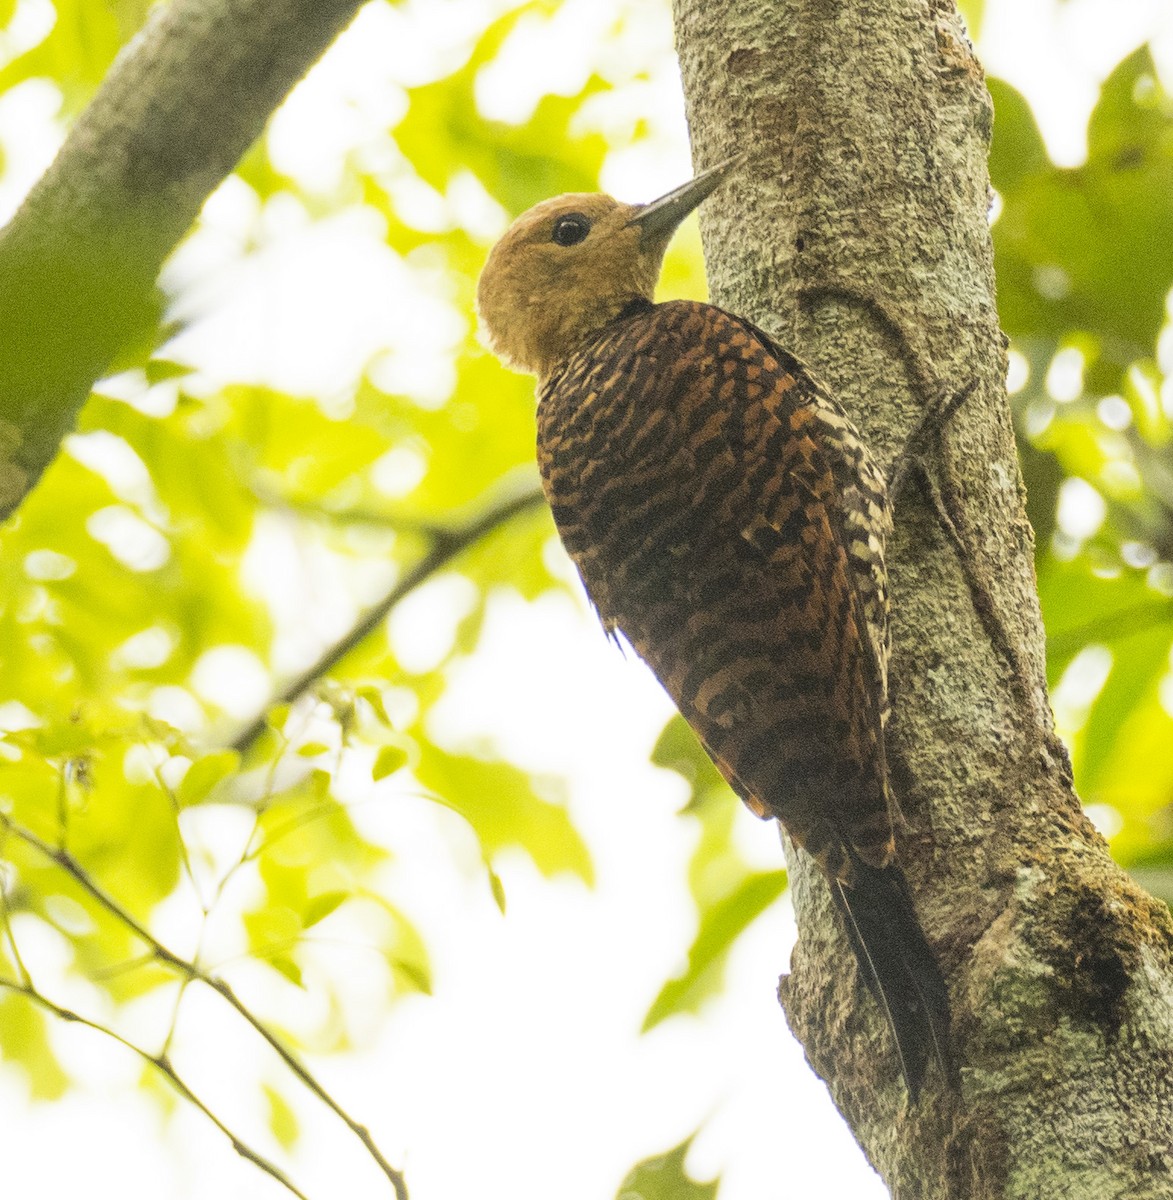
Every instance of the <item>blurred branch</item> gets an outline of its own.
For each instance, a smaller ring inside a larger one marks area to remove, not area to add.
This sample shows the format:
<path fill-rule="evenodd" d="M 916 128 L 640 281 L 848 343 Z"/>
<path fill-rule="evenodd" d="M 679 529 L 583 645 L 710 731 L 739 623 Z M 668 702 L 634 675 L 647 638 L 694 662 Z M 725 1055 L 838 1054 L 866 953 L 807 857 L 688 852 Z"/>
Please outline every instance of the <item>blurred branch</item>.
<path fill-rule="evenodd" d="M 83 1016 L 48 999 L 31 984 L 0 978 L 0 987 L 25 997 L 35 1004 L 63 1021 L 79 1024 L 107 1036 L 132 1052 L 161 1073 L 181 1096 L 196 1108 L 230 1140 L 235 1151 L 283 1186 L 301 1200 L 308 1200 L 304 1193 L 271 1161 L 253 1149 L 229 1129 L 204 1102 L 200 1100 L 177 1072 L 165 1053 L 154 1055 L 110 1028 Z"/>
<path fill-rule="evenodd" d="M 288 684 L 232 741 L 231 746 L 242 754 L 247 752 L 266 727 L 266 713 L 274 706 L 291 703 L 312 688 L 317 681 L 328 674 L 356 647 L 380 626 L 393 608 L 409 594 L 464 551 L 518 515 L 537 509 L 544 502 L 541 491 L 535 488 L 502 503 L 460 528 L 433 527 L 426 531 L 432 542 L 431 547 L 409 572 L 360 618 L 346 634 L 326 650 L 314 664 Z M 422 527 L 411 532 L 424 532 Z"/>
<path fill-rule="evenodd" d="M 347 1113 L 294 1054 L 236 995 L 228 983 L 167 948 L 97 883 L 67 850 L 54 847 L 0 811 L 0 827 L 59 866 L 100 906 L 148 947 L 154 959 L 171 969 L 184 980 L 199 982 L 221 996 L 236 1012 L 276 1053 L 285 1065 L 317 1099 L 342 1120 L 363 1145 L 392 1185 L 398 1200 L 408 1200 L 404 1176 L 392 1167 L 375 1144 L 368 1130 Z M 165 1055 L 154 1058 L 129 1043 L 125 1043 L 167 1072 Z M 27 993 L 31 990 L 18 984 L 5 984 Z M 169 1077 L 176 1086 L 182 1086 L 171 1071 Z"/>
<path fill-rule="evenodd" d="M 384 530 L 399 535 L 416 536 L 430 540 L 441 539 L 449 532 L 446 527 L 398 513 L 372 508 L 353 507 L 332 509 L 318 502 L 285 495 L 258 482 L 248 484 L 250 492 L 261 505 L 273 510 L 332 526 L 366 526 Z"/>
<path fill-rule="evenodd" d="M 1047 639 L 1049 656 L 1071 654 L 1091 642 L 1120 640 L 1156 628 L 1173 620 L 1173 605 L 1168 601 L 1154 601 L 1135 604 L 1075 626 L 1049 633 Z"/>
<path fill-rule="evenodd" d="M 176 0 L 153 8 L 142 31 L 118 61 L 70 133 L 57 157 L 0 236 L 0 407 L 0 518 L 13 512 L 55 455 L 91 388 L 123 345 L 155 326 L 154 282 L 159 270 L 208 197 L 261 132 L 268 116 L 355 15 L 363 0 Z"/>

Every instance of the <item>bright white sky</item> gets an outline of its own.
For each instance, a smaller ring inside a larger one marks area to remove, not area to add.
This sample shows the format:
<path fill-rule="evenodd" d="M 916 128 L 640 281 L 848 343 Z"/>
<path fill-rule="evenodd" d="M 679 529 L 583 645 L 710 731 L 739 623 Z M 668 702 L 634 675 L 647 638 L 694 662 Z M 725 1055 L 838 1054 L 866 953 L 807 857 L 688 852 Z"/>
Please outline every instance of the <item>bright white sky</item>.
<path fill-rule="evenodd" d="M 640 1039 L 637 1025 L 661 981 L 681 965 L 694 919 L 682 882 L 691 833 L 674 815 L 682 789 L 646 760 L 670 706 L 646 671 L 609 648 L 581 605 L 553 596 L 530 606 L 502 596 L 492 606 L 479 659 L 460 674 L 435 719 L 445 741 L 490 735 L 519 764 L 571 779 L 570 805 L 598 863 L 598 889 L 541 880 L 520 856 L 498 864 L 510 901 L 506 920 L 493 907 L 468 831 L 427 802 L 407 796 L 356 811 L 397 853 L 384 881 L 389 896 L 406 896 L 434 956 L 436 996 L 406 1001 L 361 1053 L 315 1063 L 328 1084 L 408 1174 L 413 1200 L 607 1200 L 633 1161 L 668 1148 L 702 1125 L 689 1165 L 700 1178 L 722 1171 L 721 1200 L 878 1200 L 885 1195 L 789 1036 L 772 992 L 794 937 L 787 905 L 780 903 L 741 940 L 729 969 L 727 993 L 697 1020 L 676 1019 Z M 257 211 L 246 189 L 227 185 L 209 204 L 203 229 L 170 265 L 186 315 L 204 314 L 175 350 L 200 364 L 209 382 L 258 378 L 298 392 L 340 391 L 377 355 L 387 380 L 445 396 L 449 355 L 472 316 L 450 310 L 439 291 L 411 294 L 403 264 L 384 247 L 378 221 L 357 208 L 314 223 L 293 204 Z M 135 1092 L 138 1064 L 86 1031 L 58 1027 L 53 1037 L 83 1082 L 64 1103 L 30 1108 L 22 1078 L 0 1065 L 0 1128 L 4 1129 L 4 1170 L 14 1196 L 129 1199 L 266 1200 L 287 1195 L 242 1162 L 200 1116 L 180 1110 L 170 1122 Z M 269 133 L 274 154 L 307 187 L 329 193 L 343 152 L 373 143 L 399 113 L 400 87 L 459 62 L 464 30 L 497 6 L 492 0 L 458 0 L 368 11 L 278 114 Z M 1161 24 L 1165 64 L 1173 62 L 1173 28 L 1165 0 L 988 0 L 981 52 L 989 70 L 1012 81 L 1032 99 L 1055 158 L 1077 163 L 1098 79 Z M 685 178 L 689 160 L 666 9 L 645 4 L 611 67 L 619 77 L 631 61 L 653 64 L 652 82 L 637 85 L 653 131 L 651 144 L 608 161 L 604 184 L 631 199 L 648 199 Z M 549 27 L 534 26 L 512 50 L 525 69 L 506 63 L 484 81 L 481 104 L 519 120 L 543 88 L 579 89 L 588 59 L 620 0 L 569 0 Z M 268 1077 L 251 1040 L 211 1001 L 193 1004 L 175 1058 L 210 1103 L 266 1148 L 252 1080 Z M 6 216 L 56 148 L 54 89 L 30 83 L 0 100 L 0 216 Z M 309 1133 L 294 1156 L 293 1173 L 312 1196 L 364 1200 L 389 1194 L 361 1151 L 319 1108 L 297 1102 Z M 313 612 L 288 600 L 305 592 L 304 566 L 274 539 L 255 578 L 279 608 L 291 665 L 347 624 L 355 597 L 316 594 Z M 425 223 L 457 219 L 491 236 L 505 218 L 470 180 L 442 199 L 405 180 L 402 197 Z M 397 619 L 395 639 L 442 650 L 456 613 L 441 586 Z M 376 983 L 360 951 L 322 948 L 332 972 L 346 972 L 356 1015 Z M 751 860 L 770 867 L 782 862 L 775 832 L 744 814 L 736 833 Z M 45 0 L 22 0 L 9 44 L 34 37 Z M 290 1028 L 310 1028 L 320 1015 L 311 995 L 279 1015 Z M 86 1004 L 87 988 L 60 978 L 58 995 Z M 164 917 L 181 943 L 184 924 L 179 903 Z M 260 221 L 260 249 L 243 260 L 240 251 Z M 602 103 L 591 116 L 604 128 L 612 115 Z M 158 1005 L 145 1005 L 140 1019 L 158 1022 Z M 241 986 L 268 986 L 264 971 Z"/>

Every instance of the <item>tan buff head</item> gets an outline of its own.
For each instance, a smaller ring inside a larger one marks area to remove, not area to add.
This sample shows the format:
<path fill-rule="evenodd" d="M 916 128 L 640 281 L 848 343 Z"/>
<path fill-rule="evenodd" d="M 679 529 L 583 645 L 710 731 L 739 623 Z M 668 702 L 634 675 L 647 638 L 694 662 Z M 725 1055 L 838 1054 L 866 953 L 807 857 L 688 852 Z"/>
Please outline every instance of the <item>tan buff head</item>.
<path fill-rule="evenodd" d="M 707 170 L 688 183 L 649 205 L 626 205 L 604 194 L 567 194 L 540 203 L 519 217 L 492 250 L 478 285 L 478 309 L 489 342 L 495 353 L 516 369 L 545 376 L 637 299 L 651 300 L 666 247 L 681 220 L 712 192 L 741 158 Z"/>

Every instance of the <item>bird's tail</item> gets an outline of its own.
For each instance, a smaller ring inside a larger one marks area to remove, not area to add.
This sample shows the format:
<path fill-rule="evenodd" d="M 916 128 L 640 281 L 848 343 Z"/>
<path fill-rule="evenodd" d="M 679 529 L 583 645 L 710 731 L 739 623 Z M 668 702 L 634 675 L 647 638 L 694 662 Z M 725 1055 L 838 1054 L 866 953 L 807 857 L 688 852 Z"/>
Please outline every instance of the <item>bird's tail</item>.
<path fill-rule="evenodd" d="M 943 976 L 918 921 L 904 875 L 898 866 L 872 867 L 853 855 L 854 878 L 851 885 L 832 880 L 832 891 L 863 974 L 894 1035 L 904 1078 L 913 1101 L 917 1100 L 929 1058 L 935 1059 L 950 1087 L 959 1088 L 959 1078 L 951 1039 L 949 1001 Z"/>

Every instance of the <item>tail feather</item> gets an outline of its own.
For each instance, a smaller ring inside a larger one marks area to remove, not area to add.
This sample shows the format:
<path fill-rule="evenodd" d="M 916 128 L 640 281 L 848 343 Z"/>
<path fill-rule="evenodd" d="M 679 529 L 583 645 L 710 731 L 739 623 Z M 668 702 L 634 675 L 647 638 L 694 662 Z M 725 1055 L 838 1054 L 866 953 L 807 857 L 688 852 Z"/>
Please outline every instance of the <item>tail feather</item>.
<path fill-rule="evenodd" d="M 893 1033 L 905 1082 L 914 1101 L 918 1098 L 929 1058 L 934 1058 L 948 1084 L 956 1090 L 960 1083 L 951 1037 L 948 992 L 939 967 L 917 919 L 903 873 L 894 864 L 884 868 L 872 867 L 853 856 L 854 876 L 852 885 L 833 880 L 832 891 L 862 972 Z"/>

